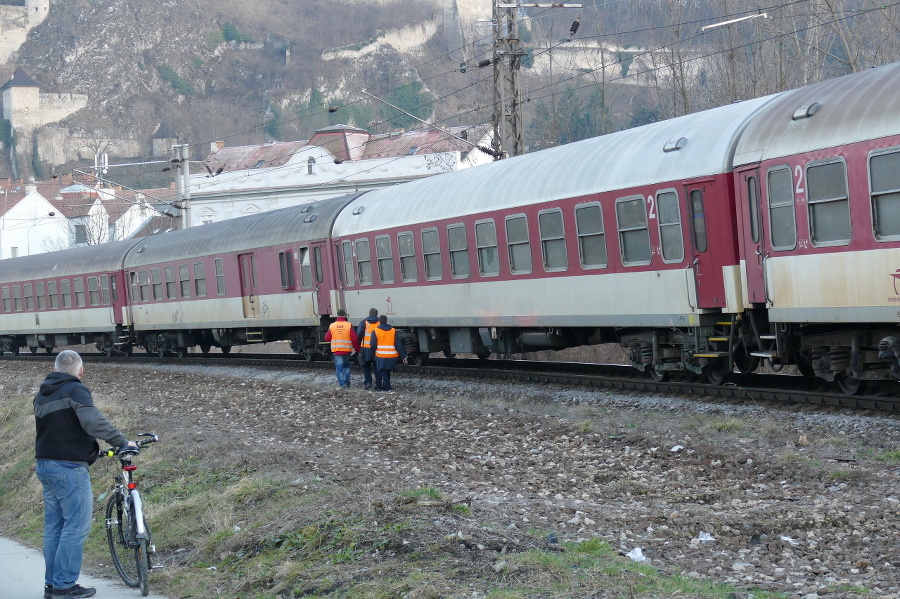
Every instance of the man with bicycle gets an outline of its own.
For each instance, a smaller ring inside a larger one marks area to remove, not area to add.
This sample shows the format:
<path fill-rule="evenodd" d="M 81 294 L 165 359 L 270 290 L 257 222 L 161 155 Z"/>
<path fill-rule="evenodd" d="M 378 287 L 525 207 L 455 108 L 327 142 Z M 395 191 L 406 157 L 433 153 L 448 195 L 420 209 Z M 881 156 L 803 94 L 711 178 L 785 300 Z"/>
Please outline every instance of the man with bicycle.
<path fill-rule="evenodd" d="M 96 439 L 101 438 L 114 447 L 135 446 L 121 431 L 111 424 L 94 404 L 90 391 L 80 380 L 84 372 L 83 363 L 79 354 L 69 349 L 58 353 L 53 371 L 43 382 L 33 402 L 36 422 L 36 473 L 43 486 L 44 512 L 43 552 L 45 561 L 44 599 L 93 597 L 97 590 L 78 585 L 84 546 L 90 529 L 93 504 L 93 496 L 88 468 L 99 456 L 99 445 Z"/>

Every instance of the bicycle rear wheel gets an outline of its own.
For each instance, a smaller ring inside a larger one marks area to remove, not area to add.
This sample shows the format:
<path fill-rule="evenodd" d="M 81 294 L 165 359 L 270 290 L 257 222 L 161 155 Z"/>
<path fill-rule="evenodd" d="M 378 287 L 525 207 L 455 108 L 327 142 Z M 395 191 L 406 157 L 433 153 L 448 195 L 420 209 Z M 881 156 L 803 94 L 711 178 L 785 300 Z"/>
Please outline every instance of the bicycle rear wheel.
<path fill-rule="evenodd" d="M 136 557 L 138 552 L 136 548 L 135 525 L 130 507 L 126 507 L 122 493 L 114 492 L 107 502 L 105 514 L 107 538 L 113 563 L 122 580 L 130 587 L 135 588 L 139 586 L 141 578 L 139 570 L 139 561 Z M 147 578 L 145 569 L 143 580 Z"/>

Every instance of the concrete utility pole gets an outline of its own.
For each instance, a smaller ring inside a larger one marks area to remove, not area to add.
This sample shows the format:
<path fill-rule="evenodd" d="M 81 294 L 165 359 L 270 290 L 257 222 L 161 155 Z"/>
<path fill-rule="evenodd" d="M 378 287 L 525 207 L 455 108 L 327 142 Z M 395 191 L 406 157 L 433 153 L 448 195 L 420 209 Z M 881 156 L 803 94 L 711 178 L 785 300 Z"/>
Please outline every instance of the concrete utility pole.
<path fill-rule="evenodd" d="M 518 13 L 521 8 L 531 7 L 538 8 L 580 8 L 582 4 L 564 3 L 524 3 L 518 1 L 495 2 L 493 10 L 493 25 L 496 29 L 496 35 L 493 54 L 493 72 L 494 88 L 493 121 L 494 134 L 493 147 L 495 156 L 506 157 L 519 155 L 525 153 L 525 144 L 523 110 L 519 80 L 519 72 L 522 58 L 526 53 L 522 47 L 518 32 Z"/>
<path fill-rule="evenodd" d="M 189 180 L 190 172 L 190 144 L 176 144 L 172 146 L 172 162 L 177 164 L 178 168 L 177 186 L 180 206 L 182 213 L 182 228 L 185 229 L 191 227 L 190 202 L 190 184 Z"/>

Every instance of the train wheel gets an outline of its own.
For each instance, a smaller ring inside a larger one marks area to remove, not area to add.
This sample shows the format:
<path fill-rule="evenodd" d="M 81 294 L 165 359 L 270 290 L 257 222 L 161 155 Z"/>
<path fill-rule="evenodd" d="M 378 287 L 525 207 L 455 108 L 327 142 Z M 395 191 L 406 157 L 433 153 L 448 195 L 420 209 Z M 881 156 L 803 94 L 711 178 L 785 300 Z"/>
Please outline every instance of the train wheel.
<path fill-rule="evenodd" d="M 45 347 L 46 354 L 52 354 L 54 349 L 56 349 L 52 346 Z"/>
<path fill-rule="evenodd" d="M 176 347 L 175 353 L 178 358 L 183 358 L 186 356 L 188 351 L 187 348 L 182 347 L 178 347 L 177 349 Z"/>
<path fill-rule="evenodd" d="M 705 368 L 703 372 L 710 383 L 717 386 L 724 384 L 728 379 L 730 373 L 728 369 L 728 359 L 719 359 L 714 363 Z"/>
<path fill-rule="evenodd" d="M 854 395 L 861 394 L 865 389 L 867 383 L 863 380 L 846 376 L 842 374 L 835 379 L 842 392 L 847 395 Z"/>
<path fill-rule="evenodd" d="M 231 350 L 231 346 L 220 346 L 221 352 L 225 355 L 226 355 L 230 354 Z"/>
<path fill-rule="evenodd" d="M 663 382 L 668 380 L 668 372 L 656 369 L 655 367 L 651 366 L 647 371 L 652 379 L 657 382 Z"/>
<path fill-rule="evenodd" d="M 200 343 L 200 345 L 199 346 L 202 354 L 205 355 L 209 354 L 211 349 L 211 344 L 207 343 Z"/>
<path fill-rule="evenodd" d="M 450 348 L 445 348 L 443 351 L 443 355 L 448 359 L 452 358 L 456 355 L 452 353 L 452 352 Z"/>
<path fill-rule="evenodd" d="M 29 349 L 32 354 L 36 354 L 38 350 L 38 347 L 31 347 L 30 345 Z"/>
<path fill-rule="evenodd" d="M 121 354 L 125 357 L 131 357 L 133 349 L 133 348 L 130 344 L 128 345 L 124 345 L 120 350 Z"/>
<path fill-rule="evenodd" d="M 485 351 L 487 352 L 483 352 L 476 354 L 477 356 L 480 360 L 486 360 L 490 357 L 491 353 L 490 351 Z"/>
<path fill-rule="evenodd" d="M 427 364 L 429 356 L 429 354 L 421 352 L 412 352 L 408 358 L 408 362 L 416 366 L 423 366 Z"/>
<path fill-rule="evenodd" d="M 733 356 L 735 366 L 740 373 L 745 375 L 756 371 L 760 363 L 759 357 L 750 355 L 750 350 L 744 345 L 742 343 L 735 348 Z"/>
<path fill-rule="evenodd" d="M 815 371 L 811 361 L 811 358 L 809 354 L 804 352 L 800 352 L 796 355 L 796 359 L 795 361 L 797 368 L 801 375 L 807 378 L 811 378 L 815 377 Z"/>

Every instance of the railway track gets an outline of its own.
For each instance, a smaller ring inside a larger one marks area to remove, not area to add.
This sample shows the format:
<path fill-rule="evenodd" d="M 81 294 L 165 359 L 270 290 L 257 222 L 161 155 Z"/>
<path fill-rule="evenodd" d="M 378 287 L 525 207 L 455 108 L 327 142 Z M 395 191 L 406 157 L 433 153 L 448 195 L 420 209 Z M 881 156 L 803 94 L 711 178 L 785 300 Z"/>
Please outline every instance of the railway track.
<path fill-rule="evenodd" d="M 433 359 L 426 366 L 398 365 L 398 371 L 407 375 L 456 378 L 532 384 L 547 384 L 659 394 L 673 394 L 738 401 L 767 402 L 784 405 L 826 406 L 892 412 L 900 411 L 900 399 L 897 386 L 889 384 L 872 388 L 867 394 L 851 396 L 829 387 L 821 380 L 783 374 L 730 375 L 728 382 L 719 386 L 686 378 L 657 382 L 628 366 L 619 365 L 511 360 Z M 183 358 L 134 354 L 130 357 L 108 357 L 103 354 L 81 354 L 86 361 L 129 363 L 157 363 L 170 365 L 251 366 L 274 368 L 333 369 L 329 360 L 309 361 L 292 354 L 242 354 L 226 356 L 219 354 L 190 354 Z M 38 354 L 4 355 L 4 360 L 49 361 L 54 355 Z"/>

